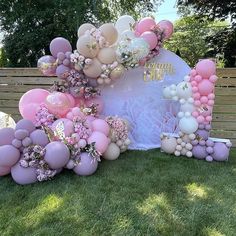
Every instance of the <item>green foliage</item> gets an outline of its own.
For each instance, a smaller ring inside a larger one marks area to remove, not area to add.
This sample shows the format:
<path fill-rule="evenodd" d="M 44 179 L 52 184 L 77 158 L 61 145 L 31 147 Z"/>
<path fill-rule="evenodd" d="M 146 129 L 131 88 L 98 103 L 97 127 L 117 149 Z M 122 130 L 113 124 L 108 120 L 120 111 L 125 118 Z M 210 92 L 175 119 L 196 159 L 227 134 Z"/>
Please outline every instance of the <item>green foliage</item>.
<path fill-rule="evenodd" d="M 5 48 L 0 48 L 0 67 L 6 67 L 7 66 L 7 62 L 6 53 L 4 49 Z"/>
<path fill-rule="evenodd" d="M 166 42 L 165 47 L 170 50 L 175 52 L 179 51 L 180 55 L 190 66 L 194 66 L 198 61 L 200 59 L 206 57 L 206 55 L 211 49 L 211 47 L 206 39 L 214 35 L 227 25 L 226 22 L 214 21 L 213 22 L 206 19 L 200 19 L 196 16 L 187 16 L 183 17 L 175 22 L 174 25 L 175 32 L 170 40 Z M 213 57 L 216 55 L 212 55 Z"/>
<path fill-rule="evenodd" d="M 98 26 L 99 22 L 110 22 L 123 13 L 131 14 L 137 17 L 142 14 L 152 11 L 154 6 L 158 5 L 158 0 L 153 1 L 149 0 L 131 0 L 127 1 L 123 0 L 110 1 L 106 0 L 49 0 L 32 0 L 28 1 L 14 0 L 16 1 L 0 0 L 0 22 L 2 30 L 5 32 L 5 37 L 3 42 L 6 55 L 9 60 L 9 66 L 22 66 L 24 67 L 35 66 L 38 58 L 45 54 L 49 54 L 49 44 L 52 39 L 58 36 L 66 37 L 71 42 L 73 46 L 76 45 L 77 37 L 77 28 L 83 23 L 88 22 L 93 23 Z"/>
<path fill-rule="evenodd" d="M 221 163 L 213 163 L 180 157 L 175 157 L 162 153 L 158 150 L 143 151 L 130 151 L 124 154 L 116 161 L 102 161 L 97 172 L 91 177 L 78 177 L 71 171 L 64 171 L 52 181 L 25 186 L 20 186 L 14 183 L 10 176 L 1 178 L 0 193 L 0 235 L 4 236 L 13 235 L 19 236 L 48 235 L 68 236 L 81 235 L 137 235 L 188 236 L 199 235 L 206 236 L 221 235 L 234 236 L 236 231 L 236 216 L 235 212 L 236 206 L 236 180 L 236 150 L 232 151 L 229 162 Z"/>

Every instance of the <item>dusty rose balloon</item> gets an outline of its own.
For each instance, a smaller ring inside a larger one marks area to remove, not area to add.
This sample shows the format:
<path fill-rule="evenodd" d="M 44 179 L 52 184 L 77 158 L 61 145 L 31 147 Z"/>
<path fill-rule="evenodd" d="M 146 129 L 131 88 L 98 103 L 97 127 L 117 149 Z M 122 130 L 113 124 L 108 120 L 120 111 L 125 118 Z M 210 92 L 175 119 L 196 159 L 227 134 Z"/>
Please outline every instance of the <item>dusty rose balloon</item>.
<path fill-rule="evenodd" d="M 110 75 L 109 75 L 111 79 L 116 80 L 114 79 L 118 79 L 124 75 L 125 71 L 125 69 L 123 65 L 119 64 L 115 69 L 111 71 Z"/>
<path fill-rule="evenodd" d="M 148 43 L 150 50 L 153 50 L 157 45 L 158 41 L 157 37 L 155 33 L 150 31 L 147 31 L 141 34 L 143 35 L 139 36 L 142 38 Z"/>
<path fill-rule="evenodd" d="M 24 119 L 27 119 L 33 122 L 36 122 L 36 114 L 38 111 L 40 107 L 40 105 L 36 103 L 32 103 L 25 105 L 21 110 L 21 114 Z"/>
<path fill-rule="evenodd" d="M 95 78 L 99 77 L 102 72 L 102 68 L 101 68 L 102 66 L 98 59 L 94 58 L 91 65 L 90 65 L 86 68 L 83 69 L 84 74 L 89 77 L 91 78 Z"/>
<path fill-rule="evenodd" d="M 209 77 L 216 74 L 216 67 L 215 63 L 211 60 L 207 59 L 206 59 L 199 61 L 196 66 L 196 70 L 199 75 L 200 75 L 205 79 L 209 79 Z"/>
<path fill-rule="evenodd" d="M 101 63 L 106 64 L 112 64 L 116 59 L 116 53 L 114 49 L 110 47 L 106 47 L 108 48 L 104 48 L 100 49 L 100 50 L 97 57 Z"/>
<path fill-rule="evenodd" d="M 214 152 L 212 155 L 213 159 L 217 161 L 224 161 L 228 160 L 229 154 L 229 149 L 226 145 L 225 143 L 216 142 L 213 148 Z"/>
<path fill-rule="evenodd" d="M 97 110 L 99 115 L 103 110 L 104 104 L 103 100 L 99 97 L 96 97 L 85 101 L 86 106 L 91 106 L 93 104 L 97 105 Z"/>
<path fill-rule="evenodd" d="M 177 143 L 176 138 L 172 137 L 168 138 L 163 138 L 161 141 L 161 149 L 165 152 L 170 154 L 174 153 L 175 149 L 177 145 Z"/>
<path fill-rule="evenodd" d="M 95 25 L 94 27 L 93 25 L 89 23 L 84 23 L 86 24 L 83 24 L 79 27 L 78 32 L 78 37 L 82 37 L 80 36 L 84 35 L 85 32 L 89 30 L 90 32 L 91 29 L 95 29 Z"/>
<path fill-rule="evenodd" d="M 64 79 L 64 73 L 65 73 L 71 70 L 69 67 L 62 64 L 58 66 L 56 70 L 56 76 L 59 78 Z"/>
<path fill-rule="evenodd" d="M 27 168 L 22 167 L 19 162 L 11 168 L 11 173 L 12 177 L 16 183 L 22 185 L 31 184 L 37 182 L 37 180 L 36 169 L 34 168 L 29 167 Z"/>
<path fill-rule="evenodd" d="M 109 45 L 113 45 L 117 40 L 118 36 L 118 32 L 114 26 L 114 25 L 110 23 L 105 23 L 107 24 L 104 24 L 99 28 L 102 34 L 106 40 L 109 44 Z"/>
<path fill-rule="evenodd" d="M 63 116 L 64 115 L 68 112 L 71 107 L 71 103 L 69 99 L 64 93 L 59 92 L 55 92 L 50 94 L 46 97 L 45 103 L 49 111 L 55 115 Z"/>
<path fill-rule="evenodd" d="M 103 158 L 107 160 L 116 160 L 120 155 L 120 148 L 114 143 L 110 143 L 108 147 L 104 153 L 103 154 Z"/>
<path fill-rule="evenodd" d="M 208 80 L 207 79 L 203 79 L 198 85 L 198 90 L 201 95 L 205 95 L 206 96 L 213 92 L 214 86 L 215 85 Z"/>
<path fill-rule="evenodd" d="M 45 147 L 46 149 L 46 153 L 44 158 L 45 160 L 48 164 L 51 169 L 57 169 L 61 168 L 65 166 L 69 160 L 70 154 L 70 152 L 67 146 L 64 144 L 60 142 L 55 141 L 50 143 Z"/>
<path fill-rule="evenodd" d="M 37 130 L 33 131 L 30 135 L 30 139 L 31 138 L 33 144 L 37 144 L 43 147 L 45 147 L 49 142 L 49 140 L 47 134 L 42 130 Z"/>
<path fill-rule="evenodd" d="M 49 55 L 46 55 L 42 57 L 38 60 L 37 65 L 37 66 L 39 69 L 43 74 L 43 75 L 48 76 L 55 76 L 57 64 L 56 63 L 56 59 L 53 57 Z"/>
<path fill-rule="evenodd" d="M 98 165 L 98 161 L 90 155 L 89 154 L 85 152 L 80 155 L 80 159 L 81 157 L 79 164 L 73 169 L 76 174 L 78 175 L 85 176 L 92 175 L 97 169 Z"/>
<path fill-rule="evenodd" d="M 18 149 L 17 149 L 11 145 L 5 145 L 0 147 L 0 166 L 12 166 L 18 161 L 20 157 L 20 153 Z"/>
<path fill-rule="evenodd" d="M 56 37 L 58 38 L 53 39 L 50 44 L 50 51 L 52 55 L 56 58 L 57 58 L 57 54 L 60 52 L 67 53 L 65 52 L 70 52 L 72 51 L 72 47 L 70 43 L 67 39 L 60 37 Z"/>
<path fill-rule="evenodd" d="M 0 146 L 5 145 L 10 145 L 14 139 L 14 129 L 12 128 L 4 128 L 0 129 Z"/>
<path fill-rule="evenodd" d="M 157 24 L 156 23 L 154 19 L 150 17 L 146 17 L 142 19 L 137 23 L 136 29 L 138 32 L 142 34 L 143 32 L 150 31 L 152 28 L 153 27 Z"/>
<path fill-rule="evenodd" d="M 85 57 L 92 58 L 96 57 L 99 51 L 99 47 L 95 38 L 89 35 L 84 35 L 80 37 L 77 42 L 77 48 L 78 52 L 84 56 Z"/>
<path fill-rule="evenodd" d="M 72 121 L 68 119 L 64 118 L 62 118 L 57 120 L 52 124 L 51 128 L 53 131 L 57 131 L 56 130 L 57 125 L 61 122 L 63 122 L 64 128 L 64 133 L 66 137 L 69 137 L 73 132 L 74 134 L 74 126 Z"/>
<path fill-rule="evenodd" d="M 109 142 L 108 138 L 103 133 L 96 131 L 94 131 L 88 139 L 88 143 L 90 144 L 94 142 L 95 142 L 95 146 L 96 150 L 100 152 L 100 153 L 104 153 L 106 150 L 108 146 Z"/>
<path fill-rule="evenodd" d="M 157 25 L 163 30 L 164 30 L 165 39 L 169 39 L 172 35 L 174 30 L 172 22 L 171 22 L 167 20 L 164 20 L 160 21 Z"/>
<path fill-rule="evenodd" d="M 0 176 L 4 176 L 9 174 L 11 171 L 11 167 L 5 166 L 0 166 Z"/>
<path fill-rule="evenodd" d="M 70 94 L 69 93 L 65 93 L 65 94 L 69 100 L 70 102 L 70 107 L 74 107 L 75 105 L 75 101 L 74 97 Z"/>
<path fill-rule="evenodd" d="M 206 150 L 206 146 L 196 145 L 195 147 L 194 145 L 192 151 L 194 158 L 199 159 L 205 159 L 208 155 L 208 154 Z"/>
<path fill-rule="evenodd" d="M 93 131 L 98 131 L 106 135 L 107 137 L 109 134 L 110 128 L 106 121 L 101 119 L 95 119 L 92 123 L 92 127 Z"/>
<path fill-rule="evenodd" d="M 29 120 L 25 119 L 21 119 L 21 120 L 17 122 L 15 130 L 20 130 L 18 129 L 26 130 L 30 133 L 35 130 L 35 127 L 33 123 Z"/>

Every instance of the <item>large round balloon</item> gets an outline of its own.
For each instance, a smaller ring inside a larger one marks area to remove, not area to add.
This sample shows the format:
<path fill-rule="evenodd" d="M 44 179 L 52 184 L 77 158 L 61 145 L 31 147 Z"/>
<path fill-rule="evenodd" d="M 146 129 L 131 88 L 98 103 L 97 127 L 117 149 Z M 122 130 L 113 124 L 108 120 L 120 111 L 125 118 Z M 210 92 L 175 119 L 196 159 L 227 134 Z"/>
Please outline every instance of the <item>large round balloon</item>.
<path fill-rule="evenodd" d="M 165 137 L 167 138 L 163 138 L 161 141 L 161 149 L 165 152 L 170 154 L 174 153 L 177 145 L 177 142 L 175 137 Z"/>
<path fill-rule="evenodd" d="M 142 33 L 140 37 L 144 39 L 149 45 L 150 50 L 153 50 L 157 45 L 158 41 L 157 37 L 155 33 L 151 31 L 147 31 L 143 33 Z"/>
<path fill-rule="evenodd" d="M 126 15 L 121 16 L 117 21 L 116 20 L 115 27 L 119 33 L 120 34 L 125 31 L 128 30 L 130 31 L 133 27 L 135 23 L 135 21 L 132 16 Z"/>
<path fill-rule="evenodd" d="M 58 141 L 55 141 L 50 143 L 45 147 L 46 149 L 46 153 L 44 158 L 45 160 L 48 164 L 51 169 L 58 169 L 64 167 L 69 160 L 70 154 L 70 152 L 67 146 L 63 143 Z"/>
<path fill-rule="evenodd" d="M 116 59 L 116 53 L 114 49 L 110 47 L 106 47 L 108 48 L 103 48 L 99 51 L 98 56 L 99 61 L 104 64 L 112 64 Z"/>
<path fill-rule="evenodd" d="M 108 124 L 105 120 L 101 119 L 95 119 L 92 123 L 92 127 L 93 131 L 98 131 L 106 135 L 107 137 L 109 134 L 110 128 Z"/>
<path fill-rule="evenodd" d="M 99 28 L 102 34 L 106 40 L 109 44 L 109 45 L 113 45 L 117 40 L 118 36 L 118 33 L 116 29 L 113 25 L 114 24 L 109 23 L 105 23 L 107 24 L 104 24 Z"/>
<path fill-rule="evenodd" d="M 142 19 L 138 22 L 138 23 L 136 27 L 138 32 L 142 34 L 143 33 L 147 31 L 150 31 L 152 28 L 156 26 L 156 23 L 154 19 L 150 17 L 146 17 Z"/>
<path fill-rule="evenodd" d="M 72 51 L 72 47 L 70 43 L 67 39 L 60 37 L 56 37 L 58 38 L 53 39 L 50 44 L 50 51 L 52 55 L 56 58 L 57 58 L 57 54 L 60 52 L 67 53 L 65 52 L 70 52 Z"/>
<path fill-rule="evenodd" d="M 85 176 L 92 175 L 97 169 L 98 165 L 98 161 L 90 155 L 87 153 L 81 153 L 80 157 L 80 161 L 78 165 L 73 169 L 76 174 L 78 175 Z"/>
<path fill-rule="evenodd" d="M 99 47 L 95 38 L 89 35 L 84 35 L 80 37 L 77 42 L 77 49 L 79 53 L 83 55 L 83 56 L 88 58 L 92 58 L 96 57 L 99 51 Z"/>
<path fill-rule="evenodd" d="M 4 166 L 0 166 L 0 176 L 4 176 L 9 174 L 11 171 L 11 167 L 6 166 L 8 167 Z"/>
<path fill-rule="evenodd" d="M 172 22 L 171 22 L 167 20 L 163 20 L 161 21 L 157 24 L 160 28 L 161 29 L 164 31 L 165 39 L 169 39 L 172 35 L 174 30 Z"/>
<path fill-rule="evenodd" d="M 31 184 L 37 182 L 37 180 L 36 169 L 34 168 L 29 167 L 27 168 L 22 167 L 19 162 L 11 168 L 11 172 L 12 178 L 13 178 L 15 182 L 21 185 Z"/>
<path fill-rule="evenodd" d="M 191 117 L 182 117 L 179 122 L 179 127 L 182 132 L 187 134 L 191 134 L 195 132 L 198 128 L 198 123 L 196 119 L 194 117 L 190 116 Z"/>
<path fill-rule="evenodd" d="M 103 158 L 107 160 L 115 160 L 119 157 L 120 153 L 120 148 L 114 143 L 110 143 L 107 149 L 103 154 Z"/>
<path fill-rule="evenodd" d="M 30 135 L 30 139 L 31 138 L 33 144 L 36 144 L 41 146 L 44 147 L 49 143 L 49 140 L 47 134 L 42 130 L 37 130 L 33 131 Z"/>
<path fill-rule="evenodd" d="M 0 130 L 0 146 L 5 145 L 10 145 L 15 137 L 14 136 L 14 129 L 12 128 L 3 128 L 1 129 Z"/>
<path fill-rule="evenodd" d="M 6 166 L 10 167 L 14 165 L 19 159 L 20 158 L 20 154 L 19 150 L 14 147 L 11 145 L 5 145 L 0 147 L 0 166 Z"/>
<path fill-rule="evenodd" d="M 214 149 L 214 153 L 212 155 L 213 159 L 217 161 L 226 161 L 228 159 L 229 155 L 229 149 L 226 145 L 225 143 L 216 142 L 213 148 Z"/>
<path fill-rule="evenodd" d="M 79 27 L 78 32 L 78 37 L 81 37 L 86 31 L 90 31 L 91 29 L 95 29 L 95 25 L 94 27 L 93 25 L 89 23 L 84 23 L 86 24 L 83 24 Z"/>
<path fill-rule="evenodd" d="M 212 60 L 206 59 L 199 61 L 196 66 L 196 70 L 198 74 L 202 76 L 204 79 L 208 79 L 211 76 L 216 74 L 216 67 L 215 63 Z"/>
<path fill-rule="evenodd" d="M 84 74 L 89 77 L 91 78 L 95 78 L 99 77 L 102 72 L 102 68 L 101 68 L 102 66 L 98 59 L 94 58 L 91 65 L 90 65 L 86 68 L 83 69 Z"/>

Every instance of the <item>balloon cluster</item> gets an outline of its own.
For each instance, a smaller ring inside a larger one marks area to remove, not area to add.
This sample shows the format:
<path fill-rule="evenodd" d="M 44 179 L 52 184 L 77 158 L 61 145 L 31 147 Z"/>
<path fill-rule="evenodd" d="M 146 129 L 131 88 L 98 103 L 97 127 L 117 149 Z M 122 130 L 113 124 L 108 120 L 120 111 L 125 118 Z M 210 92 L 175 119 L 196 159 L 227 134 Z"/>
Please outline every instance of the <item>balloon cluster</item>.
<path fill-rule="evenodd" d="M 215 63 L 212 61 L 207 59 L 199 61 L 195 68 L 191 70 L 190 74 L 185 77 L 183 82 L 181 82 L 177 85 L 173 84 L 163 89 L 163 94 L 164 98 L 179 101 L 180 105 L 180 110 L 178 113 L 179 120 L 178 127 L 180 130 L 179 135 L 161 134 L 161 147 L 164 152 L 177 155 L 176 156 L 184 155 L 188 157 L 193 157 L 197 159 L 204 159 L 207 161 L 224 161 L 228 159 L 229 153 L 229 149 L 232 145 L 229 140 L 225 140 L 209 138 L 209 134 L 211 129 L 212 113 L 215 95 L 214 92 L 214 85 L 217 80 Z"/>

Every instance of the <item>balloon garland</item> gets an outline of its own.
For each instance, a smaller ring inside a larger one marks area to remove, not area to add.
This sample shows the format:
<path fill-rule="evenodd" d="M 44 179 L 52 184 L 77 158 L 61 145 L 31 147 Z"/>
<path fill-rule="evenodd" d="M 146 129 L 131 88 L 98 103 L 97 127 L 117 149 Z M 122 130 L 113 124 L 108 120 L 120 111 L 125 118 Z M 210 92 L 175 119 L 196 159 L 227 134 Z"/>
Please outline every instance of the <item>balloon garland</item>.
<path fill-rule="evenodd" d="M 218 139 L 210 138 L 209 135 L 211 128 L 212 114 L 215 96 L 214 91 L 214 87 L 217 80 L 215 63 L 212 61 L 207 59 L 198 62 L 195 68 L 191 70 L 190 74 L 185 77 L 183 82 L 182 82 L 177 85 L 172 84 L 172 85 L 163 89 L 163 94 L 164 98 L 179 101 L 180 105 L 180 111 L 178 112 L 179 122 L 178 126 L 180 131 L 178 136 L 174 136 L 170 134 L 161 134 L 161 147 L 164 152 L 178 156 L 183 155 L 189 157 L 193 157 L 197 159 L 204 159 L 209 162 L 214 161 L 223 161 L 228 160 L 230 147 L 232 146 L 230 140 L 224 139 Z"/>

